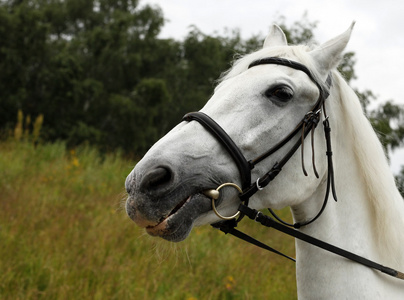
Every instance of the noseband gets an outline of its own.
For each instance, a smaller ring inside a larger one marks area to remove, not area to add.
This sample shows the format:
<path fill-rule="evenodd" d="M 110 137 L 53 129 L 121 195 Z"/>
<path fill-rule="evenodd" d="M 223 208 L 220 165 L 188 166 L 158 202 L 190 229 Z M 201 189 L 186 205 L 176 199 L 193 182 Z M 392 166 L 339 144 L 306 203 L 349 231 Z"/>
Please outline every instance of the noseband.
<path fill-rule="evenodd" d="M 211 225 L 226 233 L 229 233 L 241 239 L 294 261 L 294 259 L 258 241 L 235 228 L 240 220 L 245 216 L 265 226 L 270 227 L 323 249 L 356 262 L 363 265 L 380 271 L 393 277 L 404 280 L 404 273 L 382 265 L 370 260 L 312 237 L 301 232 L 296 229 L 309 224 L 318 219 L 326 207 L 330 191 L 332 191 L 334 200 L 337 201 L 335 189 L 330 132 L 330 127 L 324 104 L 329 95 L 328 89 L 319 83 L 307 67 L 299 63 L 282 58 L 270 57 L 257 60 L 250 64 L 249 68 L 261 65 L 273 64 L 286 66 L 304 72 L 318 88 L 320 93 L 317 102 L 298 124 L 293 131 L 270 149 L 255 159 L 247 160 L 230 136 L 209 116 L 201 112 L 188 113 L 183 117 L 183 121 L 197 121 L 223 145 L 235 162 L 240 173 L 242 188 L 233 183 L 224 183 L 215 190 L 207 190 L 207 195 L 212 198 L 212 207 L 214 211 L 224 221 Z M 310 220 L 293 224 L 289 224 L 281 219 L 270 209 L 269 210 L 278 222 L 261 212 L 248 207 L 249 198 L 267 186 L 281 171 L 283 167 L 300 147 L 303 173 L 307 176 L 303 158 L 305 137 L 311 132 L 312 148 L 312 160 L 314 172 L 317 178 L 319 177 L 315 167 L 314 152 L 314 131 L 320 119 L 321 111 L 325 114 L 323 123 L 326 143 L 326 151 L 328 167 L 327 186 L 323 204 L 317 215 Z M 241 202 L 236 215 L 229 217 L 224 217 L 216 210 L 215 200 L 219 198 L 219 190 L 227 185 L 238 189 Z M 302 136 L 292 146 L 280 161 L 276 162 L 270 170 L 251 184 L 251 170 L 259 163 L 280 149 L 293 139 L 298 134 Z M 325 82 L 329 89 L 331 85 L 331 74 Z"/>
<path fill-rule="evenodd" d="M 312 160 L 314 172 L 318 178 L 318 174 L 315 166 L 314 151 L 314 131 L 320 119 L 322 109 L 325 116 L 325 121 L 323 122 L 327 144 L 328 168 L 328 173 L 327 188 L 323 206 L 317 215 L 312 219 L 308 221 L 291 224 L 287 223 L 282 220 L 270 209 L 269 210 L 274 217 L 284 224 L 298 228 L 309 224 L 315 221 L 322 213 L 327 203 L 330 190 L 332 190 L 335 201 L 337 200 L 334 186 L 334 182 L 330 133 L 330 128 L 324 105 L 325 101 L 329 95 L 328 91 L 315 78 L 308 68 L 300 63 L 281 58 L 270 57 L 254 61 L 249 66 L 249 68 L 261 65 L 271 64 L 282 65 L 304 72 L 318 88 L 320 93 L 317 102 L 292 131 L 283 139 L 263 154 L 251 160 L 247 160 L 240 150 L 228 134 L 211 118 L 207 115 L 201 112 L 194 112 L 186 114 L 183 119 L 185 121 L 197 121 L 219 141 L 226 149 L 233 159 L 237 166 L 240 174 L 242 185 L 242 191 L 239 195 L 241 202 L 248 206 L 249 198 L 257 192 L 265 187 L 279 174 L 283 167 L 301 146 L 302 166 L 303 173 L 307 176 L 303 158 L 304 148 L 304 140 L 311 131 L 312 147 Z M 274 164 L 272 168 L 253 183 L 251 183 L 251 171 L 256 165 L 276 152 L 298 135 L 299 133 L 302 137 L 296 141 L 288 152 L 284 155 L 282 159 Z M 331 86 L 331 76 L 328 76 L 326 84 Z M 226 220 L 230 218 L 217 215 Z M 241 220 L 240 217 L 237 222 Z"/>

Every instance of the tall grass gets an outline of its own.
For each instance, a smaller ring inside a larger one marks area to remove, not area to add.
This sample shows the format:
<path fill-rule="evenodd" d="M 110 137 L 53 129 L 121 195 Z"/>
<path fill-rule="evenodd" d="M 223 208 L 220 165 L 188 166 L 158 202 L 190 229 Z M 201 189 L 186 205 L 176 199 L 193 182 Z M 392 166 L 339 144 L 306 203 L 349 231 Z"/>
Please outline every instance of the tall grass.
<path fill-rule="evenodd" d="M 40 145 L 35 147 L 29 142 L 11 140 L 0 144 L 0 299 L 185 299 L 296 299 L 295 271 L 293 263 L 231 237 L 226 236 L 208 226 L 196 228 L 186 241 L 176 244 L 149 237 L 126 216 L 122 204 L 125 198 L 124 181 L 134 164 L 123 159 L 118 155 L 101 155 L 88 146 L 68 152 L 63 143 Z M 270 230 L 262 228 L 252 222 L 243 221 L 240 228 L 292 255 L 294 246 L 293 240 Z"/>

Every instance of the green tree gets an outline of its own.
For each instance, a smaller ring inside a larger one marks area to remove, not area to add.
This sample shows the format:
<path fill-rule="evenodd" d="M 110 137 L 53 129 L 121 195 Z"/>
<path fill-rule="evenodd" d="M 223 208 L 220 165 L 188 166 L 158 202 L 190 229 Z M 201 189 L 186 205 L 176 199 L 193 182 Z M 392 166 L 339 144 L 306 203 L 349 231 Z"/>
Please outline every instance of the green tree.
<path fill-rule="evenodd" d="M 123 133 L 134 136 L 143 125 L 138 117 L 131 120 L 132 124 L 116 129 L 116 116 L 122 114 L 122 110 L 117 103 L 133 102 L 138 106 L 143 106 L 143 110 L 137 108 L 137 112 L 145 111 L 148 104 L 138 103 L 131 96 L 136 87 L 146 78 L 163 78 L 159 63 L 163 61 L 163 70 L 168 69 L 168 64 L 163 59 L 166 54 L 179 51 L 177 43 L 158 40 L 156 37 L 164 23 L 164 18 L 160 9 L 147 6 L 139 7 L 138 1 L 132 0 L 117 1 L 103 0 L 65 0 L 46 1 L 42 0 L 31 0 L 27 1 L 1 1 L 0 6 L 0 34 L 2 34 L 2 45 L 0 52 L 0 128 L 9 132 L 14 126 L 16 112 L 20 109 L 27 115 L 36 116 L 43 113 L 45 117 L 42 132 L 43 139 L 50 141 L 58 139 L 68 140 L 69 144 L 74 145 L 87 141 L 108 150 L 120 147 L 129 149 L 125 143 Z M 147 149 L 137 146 L 132 148 L 140 154 Z M 170 99 L 161 94 L 163 102 Z M 132 128 L 133 132 L 128 133 L 126 128 Z M 147 145 L 142 141 L 138 141 L 139 145 Z"/>
<path fill-rule="evenodd" d="M 373 126 L 378 134 L 381 141 L 385 148 L 389 148 L 393 150 L 399 147 L 404 146 L 404 106 L 395 104 L 390 101 L 387 101 L 374 110 L 370 112 L 370 116 Z"/>
<path fill-rule="evenodd" d="M 105 119 L 105 127 L 110 134 L 106 138 L 108 143 L 119 145 L 127 153 L 142 153 L 147 149 L 151 147 L 153 143 L 165 133 L 163 130 L 167 125 L 165 116 L 169 107 L 169 104 L 171 99 L 164 80 L 158 79 L 143 79 L 136 87 L 129 97 L 125 97 L 117 94 L 113 95 L 109 98 L 109 109 L 114 112 Z"/>

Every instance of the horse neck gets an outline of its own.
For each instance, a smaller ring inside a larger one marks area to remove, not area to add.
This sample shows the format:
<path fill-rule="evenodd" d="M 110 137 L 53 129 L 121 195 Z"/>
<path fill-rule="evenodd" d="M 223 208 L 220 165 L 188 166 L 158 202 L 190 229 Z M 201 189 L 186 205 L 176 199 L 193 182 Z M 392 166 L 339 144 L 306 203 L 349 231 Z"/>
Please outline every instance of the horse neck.
<path fill-rule="evenodd" d="M 403 202 L 396 188 L 379 142 L 361 111 L 358 103 L 354 104 L 347 101 L 357 101 L 356 97 L 341 78 L 337 77 L 333 84 L 333 96 L 326 100 L 333 103 L 329 109 L 332 132 L 333 155 L 335 176 L 335 183 L 338 199 L 337 203 L 330 197 L 326 209 L 321 217 L 313 223 L 301 229 L 305 233 L 372 260 L 400 269 L 404 266 L 399 248 L 404 242 L 403 228 L 404 210 Z M 349 298 L 355 298 L 352 293 L 357 292 L 359 298 L 365 295 L 373 296 L 380 287 L 379 281 L 389 280 L 359 265 L 300 241 L 296 241 L 297 271 L 298 289 L 303 298 L 317 297 L 326 293 L 332 298 L 337 294 L 341 296 L 345 295 Z M 324 195 L 325 183 L 323 183 L 309 202 L 321 205 Z M 292 209 L 295 218 L 301 217 L 304 212 L 306 203 Z M 367 174 L 372 171 L 377 173 L 384 178 L 375 179 L 373 174 Z M 404 289 L 403 285 L 397 288 L 392 287 L 391 292 L 394 297 L 395 290 Z M 364 159 L 371 157 L 371 164 L 364 166 Z M 394 222 L 401 229 L 393 228 L 389 222 Z M 376 197 L 385 197 L 382 202 Z M 362 128 L 353 128 L 358 125 Z M 368 166 L 374 166 L 375 170 Z M 387 287 L 390 283 L 384 283 Z"/>

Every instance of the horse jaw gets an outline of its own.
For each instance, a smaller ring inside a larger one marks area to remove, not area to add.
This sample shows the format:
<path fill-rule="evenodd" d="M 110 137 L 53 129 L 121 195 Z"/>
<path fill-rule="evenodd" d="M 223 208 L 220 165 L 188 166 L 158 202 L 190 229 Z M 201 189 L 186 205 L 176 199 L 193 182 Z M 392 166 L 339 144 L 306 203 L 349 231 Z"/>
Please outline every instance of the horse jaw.
<path fill-rule="evenodd" d="M 330 71 L 334 68 L 336 68 L 340 61 L 342 53 L 346 47 L 350 39 L 353 28 L 356 22 L 352 22 L 351 26 L 345 32 L 330 40 L 323 44 L 309 53 L 312 57 L 316 64 L 316 68 L 320 73 L 323 79 L 327 77 Z"/>

